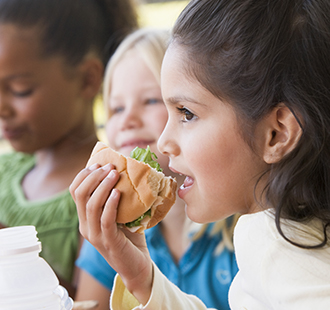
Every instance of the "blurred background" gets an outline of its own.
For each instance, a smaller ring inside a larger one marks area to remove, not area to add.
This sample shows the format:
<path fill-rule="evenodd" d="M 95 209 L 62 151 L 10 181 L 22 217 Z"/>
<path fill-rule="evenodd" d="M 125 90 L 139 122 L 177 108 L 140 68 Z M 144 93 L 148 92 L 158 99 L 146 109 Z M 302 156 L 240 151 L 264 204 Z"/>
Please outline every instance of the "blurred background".
<path fill-rule="evenodd" d="M 140 24 L 141 26 L 170 27 L 173 25 L 176 19 L 180 13 L 189 1 L 185 0 L 178 1 L 160 0 L 135 0 L 137 3 Z"/>
<path fill-rule="evenodd" d="M 187 0 L 179 0 L 175 1 L 163 0 L 135 0 L 136 2 L 139 21 L 140 26 L 143 27 L 171 28 L 180 13 L 189 1 Z M 99 138 L 101 141 L 105 141 L 105 137 L 103 131 L 103 127 L 105 116 L 103 111 L 102 100 L 100 95 L 95 102 L 95 120 L 96 124 L 99 129 Z M 3 139 L 0 131 L 0 154 L 10 151 L 11 149 L 7 142 Z"/>

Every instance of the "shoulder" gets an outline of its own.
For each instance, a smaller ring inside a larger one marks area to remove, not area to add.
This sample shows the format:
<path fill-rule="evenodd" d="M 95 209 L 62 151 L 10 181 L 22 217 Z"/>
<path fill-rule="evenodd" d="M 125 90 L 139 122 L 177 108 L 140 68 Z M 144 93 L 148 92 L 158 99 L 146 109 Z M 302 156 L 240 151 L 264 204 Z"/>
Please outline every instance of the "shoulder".
<path fill-rule="evenodd" d="M 0 161 L 1 167 L 7 168 L 12 167 L 17 167 L 17 165 L 21 165 L 26 163 L 29 162 L 34 162 L 34 155 L 21 153 L 19 152 L 10 152 L 12 153 L 8 153 L 0 155 Z"/>
<path fill-rule="evenodd" d="M 280 236 L 276 232 L 275 222 L 272 217 L 271 214 L 266 211 L 256 213 L 252 214 L 243 215 L 239 218 L 234 231 L 234 244 L 235 248 L 240 250 L 252 246 L 257 248 L 262 245 L 269 243 L 270 239 L 276 239 Z"/>
<path fill-rule="evenodd" d="M 318 298 L 328 296 L 330 289 L 330 270 L 328 262 L 330 261 L 330 248 L 326 247 L 318 250 L 303 249 L 291 244 L 280 235 L 277 230 L 274 219 L 270 213 L 265 211 L 249 215 L 243 215 L 239 220 L 234 233 L 236 255 L 239 268 L 239 275 L 237 279 L 246 279 L 240 283 L 246 282 L 255 290 L 259 290 L 262 296 L 267 296 L 267 299 L 275 302 L 279 300 L 286 300 L 288 296 L 293 296 L 293 300 L 304 300 L 306 297 L 304 293 L 312 288 L 317 291 L 312 298 L 317 306 Z M 298 228 L 296 223 L 289 223 L 283 223 L 284 229 L 290 231 L 293 236 L 297 237 L 296 230 L 291 227 Z M 299 225 L 301 230 L 305 225 Z M 305 241 L 311 241 L 306 238 Z M 247 287 L 244 290 L 249 291 Z M 308 309 L 303 307 L 300 309 Z"/>
<path fill-rule="evenodd" d="M 11 152 L 13 153 L 9 153 L 0 155 L 0 178 L 4 179 L 5 178 L 16 175 L 17 171 L 18 172 L 23 170 L 25 166 L 33 166 L 35 161 L 35 157 L 33 155 L 16 152 Z"/>
<path fill-rule="evenodd" d="M 261 290 L 264 290 L 266 295 L 273 300 L 282 300 L 291 288 L 296 290 L 289 293 L 293 296 L 296 295 L 296 300 L 303 297 L 303 293 L 310 289 L 310 285 L 314 285 L 321 292 L 325 287 L 329 293 L 330 287 L 329 281 L 330 275 L 329 260 L 330 262 L 330 247 L 326 247 L 322 249 L 304 249 L 296 246 L 287 241 L 281 236 L 277 230 L 274 219 L 270 213 L 265 211 L 249 215 L 243 215 L 239 220 L 235 230 L 235 245 L 236 255 L 241 275 L 249 278 L 250 283 L 256 281 Z M 309 230 L 306 231 L 304 225 L 290 222 L 283 222 L 283 227 L 284 231 L 289 232 L 297 240 L 299 236 L 298 231 L 304 231 L 304 241 L 308 243 L 313 239 L 306 237 L 317 231 L 313 226 L 307 226 Z M 269 288 L 269 283 L 273 283 L 272 288 Z"/>

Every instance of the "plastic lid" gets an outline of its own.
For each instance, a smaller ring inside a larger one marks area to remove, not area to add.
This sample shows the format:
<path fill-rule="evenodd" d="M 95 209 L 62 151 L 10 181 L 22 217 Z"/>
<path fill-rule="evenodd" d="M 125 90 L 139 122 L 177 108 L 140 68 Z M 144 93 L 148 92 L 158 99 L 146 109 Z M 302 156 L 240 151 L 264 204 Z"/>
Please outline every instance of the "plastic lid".
<path fill-rule="evenodd" d="M 41 252 L 41 242 L 38 241 L 36 245 L 31 246 L 22 248 L 14 249 L 7 249 L 9 250 L 4 249 L 0 249 L 0 256 L 9 256 L 13 255 L 22 254 L 30 252 L 38 251 L 38 253 Z"/>
<path fill-rule="evenodd" d="M 35 227 L 31 225 L 32 226 L 19 226 L 0 229 L 0 256 L 6 256 L 10 255 L 21 254 L 36 251 L 41 252 L 41 244 L 37 237 L 37 232 Z"/>

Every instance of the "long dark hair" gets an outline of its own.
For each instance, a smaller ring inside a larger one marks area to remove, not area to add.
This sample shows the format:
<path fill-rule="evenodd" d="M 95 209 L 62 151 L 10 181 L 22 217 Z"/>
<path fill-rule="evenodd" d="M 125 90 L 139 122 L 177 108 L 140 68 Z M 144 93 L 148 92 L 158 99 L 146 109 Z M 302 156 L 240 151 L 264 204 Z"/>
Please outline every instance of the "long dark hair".
<path fill-rule="evenodd" d="M 306 248 L 321 247 L 327 243 L 327 227 L 330 222 L 330 40 L 330 0 L 278 0 L 274 1 L 254 0 L 192 0 L 178 18 L 173 30 L 172 44 L 179 44 L 184 47 L 188 57 L 186 65 L 187 73 L 193 75 L 207 89 L 214 95 L 233 105 L 239 116 L 243 136 L 253 149 L 253 136 L 255 125 L 277 105 L 282 102 L 293 112 L 302 128 L 303 133 L 297 147 L 278 163 L 272 165 L 267 173 L 268 183 L 264 191 L 265 197 L 275 210 L 275 221 L 280 234 L 291 243 Z M 322 221 L 324 229 L 324 240 L 319 244 L 310 246 L 298 244 L 286 237 L 281 228 L 281 218 L 289 219 L 298 222 L 304 222 L 316 218 Z"/>
<path fill-rule="evenodd" d="M 74 65 L 78 64 L 88 52 L 95 52 L 105 64 L 123 38 L 134 29 L 137 28 L 137 19 L 135 8 L 130 0 L 0 0 L 0 23 L 11 23 L 19 26 L 28 27 L 35 27 L 40 31 L 42 52 L 44 56 L 59 54 L 63 55 L 69 64 Z"/>

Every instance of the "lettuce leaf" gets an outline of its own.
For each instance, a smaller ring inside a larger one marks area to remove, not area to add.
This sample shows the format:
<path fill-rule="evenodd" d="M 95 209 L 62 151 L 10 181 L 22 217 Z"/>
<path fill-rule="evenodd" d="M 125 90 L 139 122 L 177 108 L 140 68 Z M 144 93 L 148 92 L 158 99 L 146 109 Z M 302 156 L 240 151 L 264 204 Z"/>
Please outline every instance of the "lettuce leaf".
<path fill-rule="evenodd" d="M 136 220 L 125 224 L 126 226 L 131 228 L 132 227 L 140 226 L 142 220 L 147 216 L 151 217 L 151 209 L 150 209 L 147 211 L 137 219 Z"/>
<path fill-rule="evenodd" d="M 160 172 L 164 171 L 160 168 L 160 164 L 156 161 L 158 159 L 155 153 L 151 152 L 150 148 L 148 145 L 146 149 L 142 148 L 136 147 L 131 151 L 130 156 L 130 157 L 135 159 L 141 162 L 143 162 L 154 168 L 158 171 Z"/>

